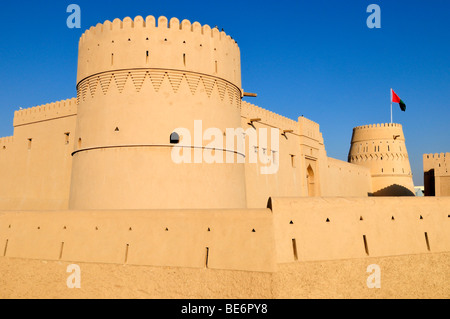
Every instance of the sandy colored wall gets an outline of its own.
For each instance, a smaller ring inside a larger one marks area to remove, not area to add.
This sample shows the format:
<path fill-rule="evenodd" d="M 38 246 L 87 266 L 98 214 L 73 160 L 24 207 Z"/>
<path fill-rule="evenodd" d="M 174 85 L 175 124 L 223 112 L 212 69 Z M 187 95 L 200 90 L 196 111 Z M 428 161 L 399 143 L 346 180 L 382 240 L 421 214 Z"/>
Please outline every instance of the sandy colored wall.
<path fill-rule="evenodd" d="M 414 254 L 420 254 L 430 252 L 450 252 L 450 218 L 448 212 L 450 205 L 450 198 L 417 198 L 413 197 L 401 198 L 387 198 L 278 198 L 272 199 L 272 208 L 274 215 L 277 261 L 283 263 L 298 261 L 309 261 L 372 257 Z M 293 245 L 294 238 L 296 242 L 296 255 Z"/>
<path fill-rule="evenodd" d="M 370 169 L 330 158 L 327 157 L 323 138 L 319 124 L 301 116 L 297 122 L 247 102 L 243 102 L 241 114 L 242 118 L 241 124 L 244 130 L 255 130 L 258 136 L 261 129 L 271 130 L 275 128 L 279 130 L 279 152 L 272 153 L 272 140 L 269 139 L 269 144 L 266 151 L 272 161 L 276 161 L 278 168 L 276 174 L 265 175 L 261 174 L 261 168 L 265 166 L 260 161 L 256 164 L 248 164 L 249 154 L 247 149 L 246 157 L 246 187 L 248 208 L 260 208 L 267 204 L 268 198 L 272 197 L 329 196 L 361 196 L 366 197 L 372 192 L 370 178 Z M 260 151 L 249 147 L 250 151 Z M 246 145 L 250 144 L 247 136 Z M 257 120 L 252 124 L 250 120 Z"/>
<path fill-rule="evenodd" d="M 372 193 L 372 187 L 370 169 L 367 168 L 328 157 L 327 160 L 328 167 L 326 181 L 324 184 L 324 197 L 330 196 L 333 197 L 339 196 L 340 197 L 366 197 Z"/>
<path fill-rule="evenodd" d="M 139 265 L 198 268 L 263 271 L 275 271 L 274 246 L 272 215 L 269 209 L 240 211 L 229 210 L 213 211 L 209 210 L 197 211 L 104 211 L 90 212 L 86 211 L 24 212 L 0 213 L 0 244 L 2 255 L 7 257 L 18 258 Z"/>
<path fill-rule="evenodd" d="M 14 119 L 14 137 L 0 139 L 0 208 L 16 210 L 23 209 L 29 210 L 52 209 L 66 209 L 68 205 L 72 159 L 71 154 L 74 148 L 75 125 L 77 108 L 76 99 L 72 99 L 44 105 L 16 112 Z"/>
<path fill-rule="evenodd" d="M 285 196 L 307 196 L 304 165 L 302 161 L 302 155 L 300 145 L 300 127 L 296 121 L 281 116 L 254 105 L 243 101 L 241 115 L 241 125 L 244 130 L 254 131 L 257 136 L 260 137 L 260 129 L 267 129 L 268 137 L 268 145 L 259 144 L 259 148 L 252 146 L 247 133 L 246 136 L 246 162 L 245 166 L 246 182 L 247 204 L 249 208 L 262 207 L 267 207 L 268 199 L 272 196 L 280 196 L 283 194 L 288 194 Z M 271 162 L 276 164 L 278 170 L 273 174 L 269 174 L 265 175 L 261 174 L 261 169 L 269 166 L 262 163 L 259 157 L 257 163 L 249 163 L 250 151 L 257 157 L 260 151 L 269 156 Z M 272 129 L 278 129 L 278 140 L 279 150 L 276 154 L 272 152 L 274 149 L 270 133 Z M 286 130 L 293 130 L 285 135 L 280 135 Z M 261 119 L 252 123 L 250 121 L 253 119 Z M 260 150 L 265 147 L 268 149 Z"/>
<path fill-rule="evenodd" d="M 271 202 L 272 212 L 268 209 L 252 210 L 102 211 L 6 212 L 0 214 L 0 243 L 6 257 L 86 262 L 221 269 L 271 272 L 276 271 L 276 265 L 284 263 L 417 254 L 450 251 L 450 220 L 448 213 L 450 198 L 312 198 L 274 198 Z"/>
<path fill-rule="evenodd" d="M 450 299 L 450 286 L 447 281 L 450 274 L 450 253 L 428 253 L 426 254 L 378 258 L 367 258 L 335 261 L 294 263 L 280 265 L 277 272 L 273 273 L 185 268 L 159 267 L 85 263 L 78 263 L 81 271 L 81 289 L 68 289 L 66 282 L 71 273 L 67 273 L 67 267 L 72 263 L 48 261 L 15 259 L 0 257 L 0 298 L 5 299 L 29 298 L 46 299 L 97 299 L 101 298 L 112 299 L 255 299 L 351 298 L 356 299 L 375 298 L 399 298 L 424 299 L 435 298 Z M 367 266 L 377 264 L 381 271 L 381 289 L 371 289 L 367 288 Z"/>

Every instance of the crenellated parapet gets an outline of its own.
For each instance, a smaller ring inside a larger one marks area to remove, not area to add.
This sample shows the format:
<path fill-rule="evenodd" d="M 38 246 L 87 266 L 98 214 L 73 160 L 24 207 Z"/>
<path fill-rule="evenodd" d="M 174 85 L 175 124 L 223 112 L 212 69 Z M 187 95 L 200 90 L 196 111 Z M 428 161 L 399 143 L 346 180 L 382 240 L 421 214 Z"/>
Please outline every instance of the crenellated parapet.
<path fill-rule="evenodd" d="M 156 20 L 152 15 L 145 18 L 138 16 L 134 20 L 128 17 L 122 20 L 116 19 L 112 22 L 108 21 L 91 28 L 82 35 L 79 44 L 78 83 L 91 76 L 112 71 L 128 69 L 158 69 L 187 71 L 210 75 L 226 80 L 241 88 L 240 51 L 236 42 L 227 34 L 219 29 L 186 20 L 180 22 L 176 17 L 169 20 L 165 17 L 160 17 Z"/>
<path fill-rule="evenodd" d="M 450 153 L 436 153 L 434 154 L 423 154 L 424 158 L 431 159 L 441 159 L 445 161 L 446 160 L 450 160 Z"/>
<path fill-rule="evenodd" d="M 243 101 L 241 105 L 241 116 L 246 118 L 250 121 L 252 119 L 261 119 L 260 122 L 280 129 L 280 131 L 293 131 L 293 133 L 299 135 L 300 133 L 298 122 L 283 116 L 260 107 L 245 101 Z"/>
<path fill-rule="evenodd" d="M 375 124 L 365 125 L 359 126 L 354 128 L 354 130 L 366 129 L 381 128 L 390 128 L 397 127 L 402 128 L 402 125 L 397 123 L 382 123 L 380 124 Z"/>
<path fill-rule="evenodd" d="M 77 113 L 77 99 L 75 98 L 64 100 L 30 108 L 21 110 L 15 112 L 14 121 L 14 127 L 37 122 L 53 119 L 69 116 L 76 115 Z"/>
<path fill-rule="evenodd" d="M 353 129 L 353 142 L 356 143 L 361 141 L 378 140 L 383 140 L 397 142 L 401 141 L 405 142 L 405 138 L 403 133 L 403 129 L 401 124 L 391 123 L 385 123 L 383 124 L 378 124 L 359 126 Z"/>
<path fill-rule="evenodd" d="M 320 131 L 320 126 L 318 123 L 311 120 L 302 116 L 302 117 L 299 118 L 300 130 L 300 135 L 302 135 L 310 138 L 311 139 L 315 140 L 322 144 L 323 144 L 323 137 L 321 132 Z"/>

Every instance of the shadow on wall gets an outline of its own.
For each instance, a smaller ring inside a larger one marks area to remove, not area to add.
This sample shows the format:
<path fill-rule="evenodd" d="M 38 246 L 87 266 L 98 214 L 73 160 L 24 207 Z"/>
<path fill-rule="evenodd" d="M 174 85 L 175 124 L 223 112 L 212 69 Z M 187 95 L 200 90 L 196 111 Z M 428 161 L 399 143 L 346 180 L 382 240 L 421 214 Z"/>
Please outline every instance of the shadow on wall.
<path fill-rule="evenodd" d="M 435 196 L 435 171 L 436 170 L 432 169 L 431 170 L 424 172 L 424 196 Z"/>
<path fill-rule="evenodd" d="M 373 192 L 373 196 L 415 196 L 415 195 L 412 191 L 405 187 L 397 184 L 393 184 L 374 193 Z"/>

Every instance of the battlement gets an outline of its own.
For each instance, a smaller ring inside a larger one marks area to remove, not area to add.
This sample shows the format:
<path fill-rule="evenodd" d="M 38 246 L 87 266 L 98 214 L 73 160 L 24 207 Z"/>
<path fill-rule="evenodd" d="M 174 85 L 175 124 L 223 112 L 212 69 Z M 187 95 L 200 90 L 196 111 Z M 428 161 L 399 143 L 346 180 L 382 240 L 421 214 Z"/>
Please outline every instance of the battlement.
<path fill-rule="evenodd" d="M 198 22 L 191 23 L 189 20 L 185 19 L 180 23 L 179 19 L 174 17 L 169 20 L 163 16 L 159 17 L 157 21 L 154 16 L 149 15 L 145 19 L 141 16 L 138 16 L 133 19 L 127 17 L 122 20 L 116 19 L 111 22 L 107 19 L 103 24 L 99 23 L 94 27 L 94 25 L 82 35 L 80 39 L 80 45 L 93 37 L 107 31 L 117 31 L 130 29 L 149 28 L 147 29 L 156 28 L 178 30 L 186 32 L 191 32 L 208 36 L 219 39 L 219 40 L 228 41 L 237 47 L 237 42 L 223 31 L 221 31 L 217 28 L 212 28 L 208 25 L 202 25 Z"/>
<path fill-rule="evenodd" d="M 134 19 L 127 17 L 122 20 L 116 18 L 113 22 L 107 21 L 90 28 L 81 37 L 79 43 L 78 83 L 91 76 L 110 71 L 136 69 L 157 69 L 187 71 L 210 75 L 221 78 L 241 87 L 240 51 L 236 42 L 233 38 L 217 28 L 212 28 L 208 25 L 202 25 L 198 22 L 191 23 L 188 19 L 180 22 L 177 18 L 168 19 L 162 16 L 157 19 L 152 16 L 144 17 L 138 16 Z"/>
<path fill-rule="evenodd" d="M 436 153 L 434 154 L 425 154 L 423 155 L 424 159 L 444 159 L 442 160 L 449 159 L 450 161 L 450 153 Z"/>
<path fill-rule="evenodd" d="M 318 123 L 311 120 L 302 116 L 299 119 L 300 128 L 301 132 L 300 134 L 306 136 L 315 140 L 318 141 L 323 144 L 323 137 L 321 132 L 320 131 L 320 126 Z"/>
<path fill-rule="evenodd" d="M 77 98 L 73 98 L 69 99 L 38 106 L 33 107 L 22 110 L 16 111 L 14 118 L 14 127 L 41 121 L 43 121 L 77 114 Z"/>
<path fill-rule="evenodd" d="M 385 141 L 391 143 L 403 143 L 404 145 L 405 139 L 403 129 L 401 124 L 391 123 L 384 123 L 382 124 L 376 124 L 359 126 L 354 128 L 353 131 L 352 143 L 364 143 L 371 144 L 377 141 Z"/>
<path fill-rule="evenodd" d="M 375 124 L 359 126 L 354 128 L 354 130 L 368 129 L 379 128 L 402 128 L 402 126 L 401 124 L 393 123 L 382 123 L 380 124 Z"/>
<path fill-rule="evenodd" d="M 249 119 L 254 118 L 261 118 L 261 122 L 278 128 L 283 131 L 284 130 L 292 130 L 296 134 L 300 133 L 298 122 L 289 118 L 283 116 L 260 107 L 245 101 L 243 101 L 241 105 L 241 115 Z"/>

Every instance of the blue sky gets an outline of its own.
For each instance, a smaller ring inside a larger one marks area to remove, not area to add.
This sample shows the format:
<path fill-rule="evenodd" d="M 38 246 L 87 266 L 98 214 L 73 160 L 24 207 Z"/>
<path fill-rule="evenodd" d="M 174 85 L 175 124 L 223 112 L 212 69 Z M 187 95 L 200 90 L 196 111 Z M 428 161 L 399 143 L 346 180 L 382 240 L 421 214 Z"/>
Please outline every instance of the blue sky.
<path fill-rule="evenodd" d="M 77 45 L 80 35 L 92 25 L 117 18 L 153 15 L 188 19 L 212 26 L 217 25 L 237 40 L 241 50 L 243 87 L 245 91 L 258 93 L 259 97 L 248 101 L 293 119 L 303 115 L 319 123 L 324 137 L 328 156 L 347 161 L 353 126 L 390 122 L 389 90 L 391 86 L 407 104 L 407 112 L 401 112 L 398 105 L 394 104 L 394 122 L 403 124 L 415 185 L 423 185 L 422 153 L 450 152 L 450 1 L 446 0 L 405 0 L 295 1 L 175 1 L 129 0 L 125 1 L 93 0 L 1 2 L 0 25 L 2 32 L 0 47 L 0 137 L 13 135 L 12 121 L 15 110 L 51 102 L 76 96 Z M 82 29 L 68 29 L 66 8 L 71 2 L 81 6 Z M 366 24 L 368 5 L 373 3 L 381 6 L 381 29 L 369 29 Z"/>

